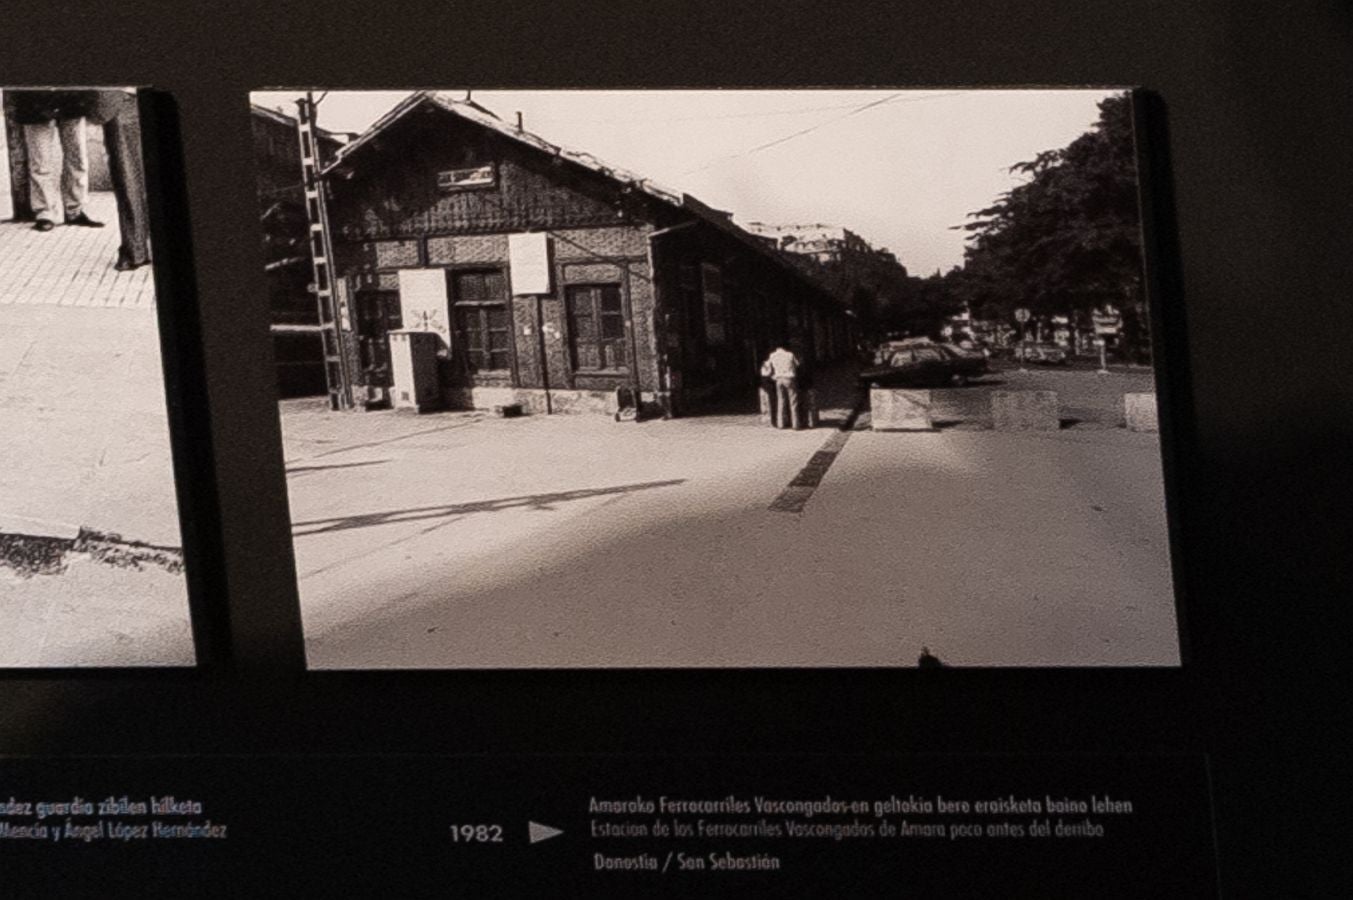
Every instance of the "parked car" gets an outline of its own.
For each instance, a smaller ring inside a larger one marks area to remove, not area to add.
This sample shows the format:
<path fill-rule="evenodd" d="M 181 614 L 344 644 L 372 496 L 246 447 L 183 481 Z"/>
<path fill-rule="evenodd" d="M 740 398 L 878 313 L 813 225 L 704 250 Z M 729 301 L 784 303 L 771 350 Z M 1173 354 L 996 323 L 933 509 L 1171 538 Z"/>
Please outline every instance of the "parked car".
<path fill-rule="evenodd" d="M 954 347 L 961 352 L 974 352 L 979 353 L 985 357 L 990 358 L 992 354 L 990 349 L 986 342 L 970 338 L 965 338 L 955 342 L 946 342 L 946 346 Z"/>
<path fill-rule="evenodd" d="M 1066 349 L 1056 344 L 1051 343 L 1027 344 L 1024 353 L 1024 358 L 1026 362 L 1042 365 L 1067 365 L 1069 361 L 1069 356 Z"/>
<path fill-rule="evenodd" d="M 970 380 L 988 372 L 987 360 L 980 352 L 964 351 L 931 342 L 911 342 L 901 345 L 884 345 L 879 348 L 881 363 L 861 372 L 858 377 L 861 383 L 883 386 L 931 386 L 966 385 Z"/>
<path fill-rule="evenodd" d="M 882 341 L 875 347 L 872 358 L 874 366 L 885 365 L 894 352 L 918 346 L 932 346 L 935 342 L 927 338 L 905 337 L 907 338 L 889 338 Z"/>
<path fill-rule="evenodd" d="M 939 345 L 945 350 L 951 353 L 968 358 L 985 360 L 991 355 L 986 349 L 978 345 L 969 343 L 971 345 L 967 347 L 957 344 L 946 343 Z"/>

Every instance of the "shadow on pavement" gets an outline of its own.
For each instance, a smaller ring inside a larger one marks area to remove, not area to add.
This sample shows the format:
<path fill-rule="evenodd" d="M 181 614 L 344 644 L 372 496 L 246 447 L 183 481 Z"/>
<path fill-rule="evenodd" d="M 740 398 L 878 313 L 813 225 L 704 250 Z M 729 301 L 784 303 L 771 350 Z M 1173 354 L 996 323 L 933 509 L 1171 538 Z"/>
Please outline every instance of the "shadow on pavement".
<path fill-rule="evenodd" d="M 455 421 L 425 429 L 403 433 L 398 433 L 388 437 L 363 443 L 351 444 L 343 443 L 339 446 L 302 457 L 294 462 L 306 462 L 316 459 L 361 449 L 367 449 L 383 446 L 416 437 L 425 436 L 471 425 L 482 420 L 483 416 L 478 414 L 454 413 L 433 413 L 427 417 L 452 415 L 456 417 Z M 400 415 L 396 412 L 382 411 L 383 412 L 355 414 L 353 415 Z M 291 466 L 292 461 L 288 461 L 286 465 Z M 322 441 L 328 443 L 333 441 Z"/>
<path fill-rule="evenodd" d="M 627 493 L 682 484 L 686 479 L 665 480 L 610 487 L 535 494 L 455 504 L 379 512 L 293 523 L 293 534 L 303 536 L 404 522 L 446 518 L 473 513 L 490 512 L 526 507 L 547 511 L 555 504 L 601 496 Z"/>
<path fill-rule="evenodd" d="M 287 472 L 288 476 L 304 474 L 319 471 L 373 466 L 388 463 L 388 459 L 383 460 L 376 460 L 345 463 L 337 463 L 326 465 L 300 466 L 288 467 Z"/>

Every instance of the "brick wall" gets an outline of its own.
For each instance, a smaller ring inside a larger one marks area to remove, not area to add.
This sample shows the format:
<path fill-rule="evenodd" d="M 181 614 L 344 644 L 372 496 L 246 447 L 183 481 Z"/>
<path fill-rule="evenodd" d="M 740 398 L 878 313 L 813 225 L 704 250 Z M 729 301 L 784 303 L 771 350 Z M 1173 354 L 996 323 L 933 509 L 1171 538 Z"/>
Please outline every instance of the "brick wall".
<path fill-rule="evenodd" d="M 331 220 L 335 231 L 344 241 L 457 233 L 510 233 L 533 229 L 604 226 L 631 217 L 634 211 L 618 183 L 565 161 L 551 159 L 445 112 L 425 117 L 418 115 L 392 125 L 380 138 L 380 150 L 368 147 L 356 152 L 350 178 L 332 178 Z M 438 173 L 491 165 L 494 178 L 492 184 L 447 190 L 438 186 Z"/>
<path fill-rule="evenodd" d="M 652 332 L 654 292 L 646 254 L 649 225 L 637 224 L 552 230 L 556 288 L 550 295 L 515 297 L 509 299 L 514 357 L 514 378 L 510 381 L 494 376 L 474 376 L 470 385 L 447 369 L 443 393 L 451 406 L 468 404 L 473 385 L 541 389 L 546 383 L 541 353 L 548 359 L 548 384 L 553 391 L 612 392 L 618 388 L 633 388 L 637 376 L 640 390 L 653 392 L 658 387 L 656 340 Z M 397 290 L 399 268 L 482 266 L 500 269 L 510 276 L 507 234 L 437 234 L 419 238 L 397 238 L 338 243 L 335 249 L 339 276 L 350 276 L 358 289 Z M 619 283 L 626 294 L 634 334 L 626 349 L 634 361 L 633 372 L 610 374 L 577 373 L 572 370 L 565 288 L 571 283 Z M 540 325 L 548 326 L 550 335 L 542 349 Z"/>

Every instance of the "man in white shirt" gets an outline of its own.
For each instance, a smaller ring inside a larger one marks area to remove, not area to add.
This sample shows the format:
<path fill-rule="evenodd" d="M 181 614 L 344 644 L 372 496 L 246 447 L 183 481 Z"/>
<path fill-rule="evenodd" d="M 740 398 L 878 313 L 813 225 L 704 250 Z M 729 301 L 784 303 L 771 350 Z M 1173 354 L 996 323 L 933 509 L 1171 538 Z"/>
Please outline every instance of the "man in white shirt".
<path fill-rule="evenodd" d="M 763 374 L 773 379 L 776 390 L 775 414 L 777 427 L 798 430 L 802 427 L 801 420 L 801 406 L 798 385 L 798 379 L 801 362 L 798 357 L 779 342 L 762 367 Z"/>

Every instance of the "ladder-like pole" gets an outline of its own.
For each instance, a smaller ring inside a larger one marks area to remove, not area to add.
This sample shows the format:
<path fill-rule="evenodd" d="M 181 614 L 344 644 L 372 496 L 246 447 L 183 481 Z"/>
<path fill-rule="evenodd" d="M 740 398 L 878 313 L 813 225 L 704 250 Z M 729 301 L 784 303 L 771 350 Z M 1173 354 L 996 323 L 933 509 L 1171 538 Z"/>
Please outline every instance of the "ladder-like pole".
<path fill-rule="evenodd" d="M 350 369 L 345 352 L 345 333 L 348 329 L 348 312 L 338 295 L 333 264 L 333 251 L 327 211 L 327 201 L 320 176 L 319 142 L 315 123 L 316 105 L 312 93 L 307 92 L 306 96 L 299 100 L 298 133 L 307 217 L 309 224 L 309 247 L 313 270 L 313 285 L 317 300 L 330 409 L 347 410 L 353 408 L 353 388 Z"/>

